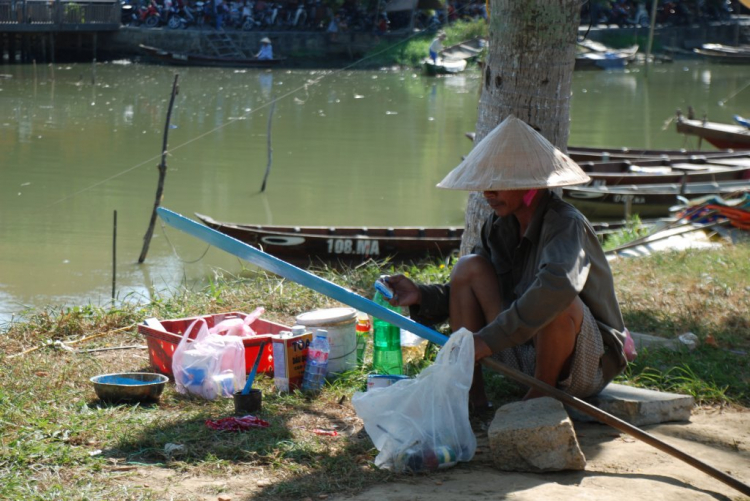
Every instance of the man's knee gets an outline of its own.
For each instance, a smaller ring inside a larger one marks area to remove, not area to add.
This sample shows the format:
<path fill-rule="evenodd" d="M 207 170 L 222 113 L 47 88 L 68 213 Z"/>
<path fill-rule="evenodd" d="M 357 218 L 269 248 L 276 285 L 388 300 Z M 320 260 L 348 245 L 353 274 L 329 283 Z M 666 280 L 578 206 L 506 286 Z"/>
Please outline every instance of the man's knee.
<path fill-rule="evenodd" d="M 543 333 L 553 333 L 556 335 L 565 335 L 576 336 L 580 332 L 583 321 L 584 313 L 584 305 L 580 297 L 576 297 L 573 302 L 554 319 L 543 329 Z"/>
<path fill-rule="evenodd" d="M 451 275 L 450 280 L 451 284 L 462 282 L 471 282 L 478 278 L 495 277 L 495 272 L 489 260 L 482 256 L 474 254 L 470 254 L 461 257 L 454 266 Z"/>

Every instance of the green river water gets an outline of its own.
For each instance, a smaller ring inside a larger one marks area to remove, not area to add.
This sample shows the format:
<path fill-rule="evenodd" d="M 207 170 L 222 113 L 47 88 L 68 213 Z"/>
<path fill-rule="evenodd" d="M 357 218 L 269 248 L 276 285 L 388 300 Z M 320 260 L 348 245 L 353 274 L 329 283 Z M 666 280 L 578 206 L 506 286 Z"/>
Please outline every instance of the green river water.
<path fill-rule="evenodd" d="M 121 62 L 48 67 L 24 65 L 0 66 L 0 326 L 27 308 L 46 305 L 107 304 L 111 296 L 113 213 L 117 211 L 117 298 L 147 302 L 152 289 L 167 292 L 186 284 L 199 284 L 217 270 L 240 271 L 240 262 L 220 251 L 193 239 L 157 225 L 146 263 L 136 264 L 154 200 L 165 118 L 175 71 L 179 71 L 180 92 L 176 99 L 169 139 L 170 151 L 163 206 L 184 214 L 203 213 L 223 221 L 301 225 L 462 225 L 466 193 L 438 190 L 434 186 L 472 147 L 464 133 L 474 130 L 480 77 L 477 70 L 446 78 L 430 78 L 413 71 L 267 71 L 153 66 Z M 720 104 L 748 84 L 748 68 L 713 65 L 692 60 L 652 67 L 646 80 L 642 66 L 619 72 L 590 71 L 574 73 L 570 145 L 616 148 L 695 148 L 697 143 L 677 134 L 671 121 L 677 108 L 691 106 L 714 121 L 731 122 L 733 114 L 750 115 L 750 89 Z M 276 97 L 271 123 L 272 167 L 265 193 L 258 192 L 266 169 L 270 102 Z"/>

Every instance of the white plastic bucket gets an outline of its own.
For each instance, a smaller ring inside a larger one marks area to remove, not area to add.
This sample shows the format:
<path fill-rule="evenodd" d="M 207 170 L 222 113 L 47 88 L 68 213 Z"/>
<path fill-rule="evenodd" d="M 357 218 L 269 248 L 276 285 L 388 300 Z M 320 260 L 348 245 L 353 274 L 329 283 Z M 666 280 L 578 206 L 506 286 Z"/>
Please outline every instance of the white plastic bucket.
<path fill-rule="evenodd" d="M 309 330 L 313 332 L 318 329 L 327 330 L 330 349 L 328 361 L 328 374 L 345 372 L 356 368 L 357 363 L 356 352 L 356 310 L 349 308 L 333 308 L 310 311 L 296 316 L 297 323 L 304 326 Z"/>

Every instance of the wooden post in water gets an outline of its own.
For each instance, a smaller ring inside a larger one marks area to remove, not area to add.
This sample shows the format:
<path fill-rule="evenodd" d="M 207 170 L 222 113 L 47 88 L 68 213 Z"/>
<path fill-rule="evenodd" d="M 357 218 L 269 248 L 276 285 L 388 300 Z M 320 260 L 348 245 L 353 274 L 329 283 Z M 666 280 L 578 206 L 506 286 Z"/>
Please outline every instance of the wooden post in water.
<path fill-rule="evenodd" d="M 163 194 L 164 184 L 167 168 L 166 162 L 168 138 L 168 133 L 170 125 L 172 111 L 175 98 L 178 91 L 178 82 L 179 74 L 175 74 L 172 91 L 165 124 L 162 150 L 161 161 L 158 167 L 159 171 L 159 177 L 155 201 L 149 225 L 146 233 L 144 237 L 144 244 L 137 263 L 144 263 L 153 233 L 157 215 L 156 211 L 160 204 Z"/>
<path fill-rule="evenodd" d="M 116 291 L 116 251 L 117 229 L 117 210 L 114 210 L 113 231 L 113 246 L 112 253 L 113 257 L 112 268 L 112 298 L 113 306 L 115 301 Z"/>
<path fill-rule="evenodd" d="M 275 101 L 273 101 L 270 106 L 267 127 L 267 139 L 268 159 L 267 166 L 261 188 L 261 193 L 265 191 L 267 179 L 270 173 L 272 161 L 271 133 L 272 118 L 273 114 L 275 105 Z"/>
<path fill-rule="evenodd" d="M 655 21 L 657 10 L 657 0 L 653 0 L 650 21 L 649 33 L 646 56 L 644 75 L 647 79 L 649 67 L 654 34 L 656 19 Z"/>
<path fill-rule="evenodd" d="M 96 65 L 97 57 L 96 59 L 97 49 L 97 33 L 93 33 L 93 50 L 92 73 L 92 85 L 96 85 Z"/>

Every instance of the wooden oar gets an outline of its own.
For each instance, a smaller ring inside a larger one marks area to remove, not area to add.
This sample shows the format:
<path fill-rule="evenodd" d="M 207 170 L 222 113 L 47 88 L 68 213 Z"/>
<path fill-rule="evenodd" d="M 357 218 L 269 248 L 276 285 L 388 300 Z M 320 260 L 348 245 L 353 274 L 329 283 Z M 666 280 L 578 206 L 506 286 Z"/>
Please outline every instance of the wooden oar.
<path fill-rule="evenodd" d="M 447 337 L 373 302 L 355 293 L 277 258 L 251 246 L 169 210 L 160 207 L 157 211 L 162 219 L 169 225 L 187 233 L 275 274 L 293 281 L 357 309 L 381 319 L 440 345 L 445 345 Z M 489 358 L 484 358 L 481 362 L 486 366 L 523 384 L 535 388 L 556 399 L 685 462 L 746 495 L 750 495 L 750 486 L 711 466 L 673 447 L 653 436 L 601 410 L 544 383 Z"/>

